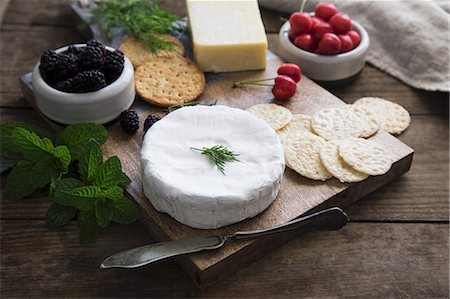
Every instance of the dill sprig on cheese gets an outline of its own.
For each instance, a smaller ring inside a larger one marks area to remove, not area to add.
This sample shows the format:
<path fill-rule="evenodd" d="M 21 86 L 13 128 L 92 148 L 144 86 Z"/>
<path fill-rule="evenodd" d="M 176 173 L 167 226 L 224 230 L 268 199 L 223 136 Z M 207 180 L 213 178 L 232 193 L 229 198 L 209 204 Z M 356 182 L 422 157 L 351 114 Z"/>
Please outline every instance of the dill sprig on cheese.
<path fill-rule="evenodd" d="M 156 52 L 159 50 L 173 50 L 174 46 L 172 42 L 162 39 L 159 35 L 182 31 L 184 29 L 173 22 L 181 19 L 181 17 L 172 14 L 160 8 L 157 0 L 103 0 L 99 2 L 98 6 L 92 9 L 92 17 L 90 21 L 96 24 L 103 33 L 111 40 L 113 36 L 113 30 L 118 28 L 126 34 L 133 34 L 145 44 L 151 52 Z"/>
<path fill-rule="evenodd" d="M 214 165 L 216 165 L 219 170 L 222 174 L 225 174 L 224 169 L 226 163 L 230 162 L 239 161 L 236 157 L 240 155 L 232 151 L 227 147 L 223 145 L 216 145 L 210 148 L 204 147 L 200 148 L 202 149 L 191 147 L 191 149 L 207 156 L 208 156 L 210 162 Z"/>

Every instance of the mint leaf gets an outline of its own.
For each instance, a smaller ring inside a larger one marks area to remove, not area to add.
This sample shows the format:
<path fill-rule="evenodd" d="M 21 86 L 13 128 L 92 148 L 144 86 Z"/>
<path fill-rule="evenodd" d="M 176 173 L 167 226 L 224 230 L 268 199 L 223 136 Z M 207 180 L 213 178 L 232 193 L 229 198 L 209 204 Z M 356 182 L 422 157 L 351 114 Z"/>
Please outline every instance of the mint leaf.
<path fill-rule="evenodd" d="M 113 203 L 112 210 L 113 211 L 112 218 L 113 221 L 122 224 L 129 224 L 134 222 L 137 220 L 138 212 L 138 211 L 133 202 L 123 195 L 121 198 Z"/>
<path fill-rule="evenodd" d="M 42 188 L 51 182 L 51 180 L 59 176 L 61 174 L 54 169 L 48 166 L 49 162 L 44 159 L 36 162 L 24 160 L 18 162 L 16 166 L 12 169 L 7 178 L 5 188 L 5 197 L 10 200 L 15 200 L 20 199 L 33 193 L 37 189 Z"/>
<path fill-rule="evenodd" d="M 67 172 L 71 157 L 68 148 L 65 146 L 54 147 L 50 139 L 46 138 L 41 138 L 35 133 L 19 127 L 17 127 L 12 129 L 12 138 L 18 152 L 21 152 L 26 160 L 40 161 L 45 160 L 49 163 L 48 167 L 53 169 L 61 173 Z"/>
<path fill-rule="evenodd" d="M 110 199 L 114 201 L 119 200 L 124 196 L 123 194 L 123 190 L 122 188 L 118 186 L 115 186 L 108 189 L 104 192 L 104 198 L 106 199 Z"/>
<path fill-rule="evenodd" d="M 51 140 L 47 138 L 41 138 L 35 133 L 19 127 L 17 127 L 12 129 L 12 138 L 17 150 L 26 156 L 31 157 L 31 159 L 40 159 L 43 152 L 47 153 L 51 153 L 54 148 Z"/>
<path fill-rule="evenodd" d="M 55 201 L 63 205 L 66 205 L 74 207 L 82 211 L 86 211 L 92 209 L 94 205 L 96 200 L 103 197 L 103 191 L 99 187 L 95 186 L 83 186 L 75 188 L 71 188 L 67 186 L 63 186 L 63 188 L 70 188 L 70 190 L 64 190 L 58 189 L 59 185 L 57 181 L 54 197 Z"/>
<path fill-rule="evenodd" d="M 46 213 L 46 223 L 48 227 L 53 228 L 61 227 L 67 224 L 77 215 L 78 211 L 76 208 L 69 206 L 60 205 L 60 204 L 54 202 L 49 208 Z"/>
<path fill-rule="evenodd" d="M 93 184 L 98 186 L 107 187 L 117 186 L 118 185 L 124 188 L 132 181 L 128 177 L 122 170 L 121 163 L 117 156 L 111 156 L 108 160 L 99 167 L 94 179 Z"/>
<path fill-rule="evenodd" d="M 56 141 L 56 145 L 67 145 L 73 158 L 78 160 L 84 147 L 88 142 L 93 141 L 100 145 L 105 144 L 107 137 L 107 132 L 106 128 L 101 125 L 92 123 L 81 123 L 68 126 L 57 136 Z"/>
<path fill-rule="evenodd" d="M 70 206 L 82 210 L 89 210 L 94 204 L 96 198 L 85 198 L 82 196 L 80 196 L 73 191 L 79 188 L 83 188 L 83 183 L 77 179 L 71 178 L 65 178 L 56 181 L 53 192 L 53 198 L 56 203 L 66 206 Z"/>
<path fill-rule="evenodd" d="M 81 211 L 80 216 L 80 224 L 79 239 L 79 243 L 82 245 L 86 245 L 91 243 L 96 239 L 101 228 L 97 223 L 95 214 L 94 209 L 90 209 L 92 210 L 85 211 Z"/>
<path fill-rule="evenodd" d="M 3 153 L 7 151 L 16 151 L 16 146 L 13 141 L 12 133 L 14 129 L 18 127 L 23 128 L 29 131 L 34 131 L 38 136 L 42 138 L 44 137 L 51 138 L 50 133 L 46 130 L 34 125 L 28 123 L 12 122 L 6 123 L 0 123 L 0 149 Z"/>
<path fill-rule="evenodd" d="M 95 215 L 96 213 L 97 224 L 101 226 L 101 227 L 105 227 L 108 226 L 112 218 L 112 214 L 113 212 L 111 208 L 108 204 L 101 200 L 97 200 L 95 204 Z"/>
<path fill-rule="evenodd" d="M 58 170 L 63 173 L 67 173 L 69 164 L 70 164 L 71 160 L 70 152 L 66 146 L 58 146 L 53 149 L 52 149 L 51 153 L 53 157 L 53 164 L 57 170 Z"/>
<path fill-rule="evenodd" d="M 103 164 L 102 152 L 98 144 L 93 142 L 89 142 L 81 152 L 79 157 L 79 161 L 78 165 L 82 180 L 87 184 L 91 184 L 94 179 L 99 167 Z"/>

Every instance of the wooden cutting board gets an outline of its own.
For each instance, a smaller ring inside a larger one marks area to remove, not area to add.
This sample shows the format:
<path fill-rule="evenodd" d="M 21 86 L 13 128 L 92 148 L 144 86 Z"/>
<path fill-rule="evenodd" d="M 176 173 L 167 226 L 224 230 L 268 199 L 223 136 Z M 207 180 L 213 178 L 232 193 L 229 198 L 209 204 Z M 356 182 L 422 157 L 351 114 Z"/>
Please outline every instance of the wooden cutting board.
<path fill-rule="evenodd" d="M 179 223 L 166 214 L 162 214 L 156 211 L 145 197 L 142 189 L 139 158 L 143 133 L 141 129 L 134 135 L 124 133 L 117 122 L 108 125 L 109 136 L 104 148 L 105 156 L 117 155 L 120 159 L 124 170 L 133 181 L 127 189 L 129 196 L 135 200 L 142 209 L 141 220 L 152 236 L 158 241 L 176 240 L 195 236 L 216 234 L 228 235 L 238 231 L 255 230 L 285 223 L 306 213 L 333 206 L 344 208 L 407 172 L 410 168 L 413 156 L 413 150 L 385 131 L 381 131 L 369 139 L 384 146 L 390 153 L 395 161 L 390 171 L 384 175 L 369 178 L 359 183 L 342 184 L 336 178 L 323 182 L 315 181 L 302 177 L 287 167 L 278 197 L 263 213 L 251 219 L 216 230 L 201 230 L 191 228 Z M 256 240 L 229 244 L 218 250 L 188 255 L 177 259 L 179 263 L 199 287 L 206 287 L 240 269 L 264 255 L 294 236 L 293 234 L 283 234 Z M 245 109 L 255 104 L 273 102 L 273 97 L 270 91 L 270 87 L 252 86 L 233 88 L 233 81 L 275 77 L 277 67 L 283 63 L 276 55 L 269 52 L 267 68 L 263 71 L 259 71 L 213 74 L 208 74 L 206 88 L 200 99 L 200 103 L 215 103 Z M 288 102 L 277 102 L 295 113 L 302 113 L 311 115 L 324 108 L 341 106 L 345 103 L 304 76 L 299 83 L 296 95 Z M 147 115 L 151 113 L 164 116 L 166 112 L 137 98 L 132 108 L 138 111 L 142 124 Z M 20 79 L 24 94 L 31 104 L 35 105 L 28 74 Z"/>

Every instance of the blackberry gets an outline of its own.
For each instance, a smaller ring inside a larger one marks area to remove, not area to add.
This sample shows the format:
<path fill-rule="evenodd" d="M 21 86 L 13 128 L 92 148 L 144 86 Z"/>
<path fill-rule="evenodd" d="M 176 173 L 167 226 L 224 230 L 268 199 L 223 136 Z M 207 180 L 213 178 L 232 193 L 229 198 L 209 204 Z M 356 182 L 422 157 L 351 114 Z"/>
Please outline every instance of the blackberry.
<path fill-rule="evenodd" d="M 100 71 L 96 70 L 89 71 L 85 71 L 78 74 L 72 78 L 58 82 L 54 87 L 65 92 L 76 93 L 80 93 L 91 92 L 96 91 L 106 86 L 106 82 L 104 74 Z"/>
<path fill-rule="evenodd" d="M 71 53 L 77 56 L 81 53 L 81 48 L 73 46 L 74 45 L 70 45 L 67 50 L 68 53 Z"/>
<path fill-rule="evenodd" d="M 158 121 L 162 118 L 156 115 L 148 115 L 146 119 L 145 118 L 144 127 L 143 129 L 145 133 L 149 130 L 152 125 Z"/>
<path fill-rule="evenodd" d="M 97 47 L 91 46 L 87 46 L 82 49 L 82 50 L 79 55 L 79 65 L 81 69 L 86 71 L 93 70 L 101 70 L 103 66 L 104 62 L 104 49 Z"/>
<path fill-rule="evenodd" d="M 53 86 L 55 82 L 60 80 L 64 80 L 75 75 L 78 71 L 78 58 L 75 54 L 67 52 L 58 54 L 51 50 L 47 50 L 42 54 L 39 69 L 43 78 L 49 85 Z"/>
<path fill-rule="evenodd" d="M 91 40 L 86 43 L 87 46 L 96 47 L 103 49 L 105 49 L 105 46 L 100 42 L 94 39 Z"/>
<path fill-rule="evenodd" d="M 121 126 L 123 130 L 129 133 L 133 133 L 137 131 L 139 128 L 139 118 L 137 112 L 133 110 L 129 109 L 122 112 L 119 117 L 119 121 Z"/>
<path fill-rule="evenodd" d="M 115 50 L 114 52 L 110 52 L 108 51 L 105 58 L 103 67 L 103 71 L 105 74 L 107 83 L 109 84 L 115 81 L 121 74 L 124 67 L 124 54 L 119 50 Z"/>

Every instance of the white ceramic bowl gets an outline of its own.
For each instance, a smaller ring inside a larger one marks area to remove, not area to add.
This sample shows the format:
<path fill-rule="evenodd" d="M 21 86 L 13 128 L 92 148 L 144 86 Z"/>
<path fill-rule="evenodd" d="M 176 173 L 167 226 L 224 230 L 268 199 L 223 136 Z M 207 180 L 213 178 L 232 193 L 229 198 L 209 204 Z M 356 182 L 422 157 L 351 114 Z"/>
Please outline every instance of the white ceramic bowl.
<path fill-rule="evenodd" d="M 354 49 L 345 53 L 334 55 L 320 55 L 303 50 L 297 47 L 289 40 L 288 35 L 290 28 L 289 20 L 280 28 L 279 37 L 280 46 L 279 55 L 285 61 L 299 65 L 306 76 L 314 80 L 327 81 L 333 81 L 345 79 L 351 77 L 359 72 L 364 67 L 366 59 L 366 54 L 369 47 L 369 36 L 367 32 L 359 23 L 352 21 L 353 27 L 361 36 L 361 43 Z"/>
<path fill-rule="evenodd" d="M 32 72 L 32 83 L 37 106 L 43 114 L 52 120 L 62 124 L 71 124 L 83 122 L 93 122 L 103 124 L 111 121 L 117 118 L 122 111 L 128 109 L 132 104 L 135 97 L 134 74 L 134 70 L 130 61 L 125 57 L 124 67 L 121 75 L 111 84 L 97 91 L 85 93 L 69 93 L 60 91 L 48 85 L 41 76 L 39 69 L 39 63 L 37 63 Z M 58 53 L 66 51 L 68 46 L 57 49 L 55 52 Z M 82 47 L 86 44 L 77 44 L 76 47 Z M 114 51 L 112 47 L 106 47 L 107 50 Z"/>

